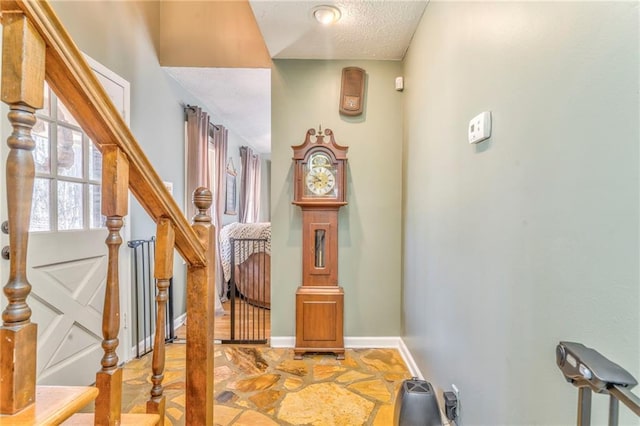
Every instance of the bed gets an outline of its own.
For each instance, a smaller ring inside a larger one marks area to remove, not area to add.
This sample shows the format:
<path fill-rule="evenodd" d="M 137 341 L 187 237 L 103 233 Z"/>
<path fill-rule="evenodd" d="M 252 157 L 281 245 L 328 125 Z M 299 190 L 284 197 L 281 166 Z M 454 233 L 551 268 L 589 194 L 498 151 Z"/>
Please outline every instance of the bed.
<path fill-rule="evenodd" d="M 240 223 L 236 222 L 223 227 L 220 232 L 220 246 L 223 277 L 229 291 L 236 289 L 241 297 L 249 303 L 264 308 L 270 309 L 270 263 L 271 223 Z"/>

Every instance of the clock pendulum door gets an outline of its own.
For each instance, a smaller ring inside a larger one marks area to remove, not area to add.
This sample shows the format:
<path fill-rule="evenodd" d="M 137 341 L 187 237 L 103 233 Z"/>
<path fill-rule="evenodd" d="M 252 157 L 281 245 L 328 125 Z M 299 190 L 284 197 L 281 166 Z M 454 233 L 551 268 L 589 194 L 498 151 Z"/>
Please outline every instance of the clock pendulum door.
<path fill-rule="evenodd" d="M 296 343 L 294 351 L 295 359 L 301 359 L 304 352 L 328 352 L 335 353 L 338 359 L 344 359 L 343 317 L 344 307 L 344 292 L 342 287 L 338 286 L 337 277 L 337 227 L 338 207 L 322 209 L 311 209 L 303 208 L 303 247 L 305 247 L 303 255 L 303 285 L 299 287 L 296 293 Z"/>

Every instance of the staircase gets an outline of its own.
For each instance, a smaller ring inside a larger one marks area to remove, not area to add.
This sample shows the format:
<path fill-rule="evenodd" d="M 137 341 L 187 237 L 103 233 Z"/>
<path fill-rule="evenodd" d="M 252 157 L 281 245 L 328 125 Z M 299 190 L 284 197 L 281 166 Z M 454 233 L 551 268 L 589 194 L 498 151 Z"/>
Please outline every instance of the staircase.
<path fill-rule="evenodd" d="M 201 187 L 192 195 L 197 212 L 190 224 L 157 174 L 47 1 L 1 0 L 3 43 L 1 100 L 10 108 L 8 116 L 13 130 L 7 141 L 10 150 L 6 165 L 10 252 L 10 275 L 3 290 L 8 302 L 3 312 L 0 332 L 0 425 L 115 425 L 126 424 L 147 425 L 164 424 L 165 398 L 163 394 L 164 344 L 167 291 L 172 273 L 174 248 L 187 264 L 187 310 L 188 318 L 186 360 L 185 420 L 187 425 L 213 425 L 213 322 L 214 262 L 207 262 L 214 256 L 214 230 L 207 212 L 212 202 L 211 191 Z M 43 107 L 43 88 L 45 79 L 102 153 L 102 213 L 107 219 L 108 266 L 102 323 L 104 356 L 96 369 L 96 385 L 87 387 L 36 386 L 37 325 L 32 323 L 28 297 L 31 289 L 26 273 L 26 259 L 34 177 L 32 128 L 36 122 L 35 111 Z M 118 264 L 123 217 L 127 215 L 129 189 L 157 224 L 155 270 L 158 290 L 156 300 L 158 305 L 150 391 L 145 414 L 122 414 L 122 370 L 116 353 L 120 318 Z M 75 414 L 83 407 L 95 399 L 95 414 Z"/>

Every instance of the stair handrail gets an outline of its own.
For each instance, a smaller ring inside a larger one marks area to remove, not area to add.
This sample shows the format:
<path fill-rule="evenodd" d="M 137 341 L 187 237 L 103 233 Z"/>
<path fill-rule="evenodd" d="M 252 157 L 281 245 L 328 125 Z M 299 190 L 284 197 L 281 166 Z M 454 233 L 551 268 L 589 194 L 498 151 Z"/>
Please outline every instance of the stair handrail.
<path fill-rule="evenodd" d="M 208 213 L 212 204 L 212 193 L 206 188 L 197 188 L 192 197 L 197 211 L 190 224 L 170 194 L 95 75 L 48 2 L 41 0 L 0 0 L 3 28 L 3 47 L 6 40 L 11 48 L 3 51 L 2 101 L 10 106 L 8 117 L 14 131 L 7 141 L 10 151 L 7 161 L 8 210 L 11 247 L 11 273 L 3 291 L 9 300 L 0 329 L 4 340 L 12 342 L 1 354 L 0 367 L 3 375 L 0 413 L 12 415 L 32 405 L 36 399 L 35 385 L 37 326 L 30 321 L 31 311 L 27 302 L 31 287 L 26 278 L 26 261 L 32 188 L 34 179 L 32 126 L 36 123 L 35 111 L 43 106 L 42 89 L 45 79 L 103 155 L 102 186 L 102 213 L 107 219 L 108 264 L 102 327 L 104 356 L 96 376 L 96 386 L 99 390 L 94 419 L 96 425 L 116 425 L 121 423 L 122 369 L 118 364 L 119 286 L 118 257 L 123 219 L 128 213 L 128 188 L 155 222 L 166 246 L 164 259 L 159 267 L 157 304 L 165 303 L 166 283 L 171 274 L 173 245 L 187 263 L 186 305 L 192 327 L 187 327 L 185 414 L 186 424 L 213 425 L 213 312 L 215 263 L 206 260 L 215 256 L 215 231 Z M 164 398 L 162 388 L 164 357 L 162 349 L 153 359 L 153 385 L 146 412 L 164 416 Z M 28 355 L 16 362 L 16 354 Z"/>
<path fill-rule="evenodd" d="M 45 77 L 49 85 L 68 108 L 76 120 L 102 152 L 102 145 L 114 144 L 125 154 L 129 162 L 130 190 L 154 221 L 158 222 L 164 216 L 174 224 L 176 248 L 186 262 L 193 266 L 202 266 L 207 264 L 205 250 L 184 214 L 164 185 L 157 173 L 95 75 L 81 52 L 75 44 L 48 2 L 44 1 L 14 0 L 3 0 L 3 10 L 9 10 L 13 7 L 22 11 L 33 25 L 46 44 L 46 72 Z"/>

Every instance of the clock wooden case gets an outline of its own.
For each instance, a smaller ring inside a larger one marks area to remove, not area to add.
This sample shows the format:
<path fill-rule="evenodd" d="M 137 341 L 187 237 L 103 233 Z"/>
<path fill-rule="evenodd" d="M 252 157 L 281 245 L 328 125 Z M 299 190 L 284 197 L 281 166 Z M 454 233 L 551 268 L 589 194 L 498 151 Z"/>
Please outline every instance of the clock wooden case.
<path fill-rule="evenodd" d="M 346 205 L 346 164 L 348 147 L 337 144 L 331 129 L 326 129 L 323 134 L 320 127 L 317 135 L 315 129 L 308 129 L 304 143 L 293 147 L 294 175 L 294 204 L 301 207 L 303 216 L 302 255 L 302 284 L 296 292 L 296 342 L 294 351 L 296 359 L 300 359 L 305 352 L 334 352 L 339 359 L 344 359 L 343 319 L 344 315 L 344 292 L 338 283 L 338 212 L 341 206 Z"/>

